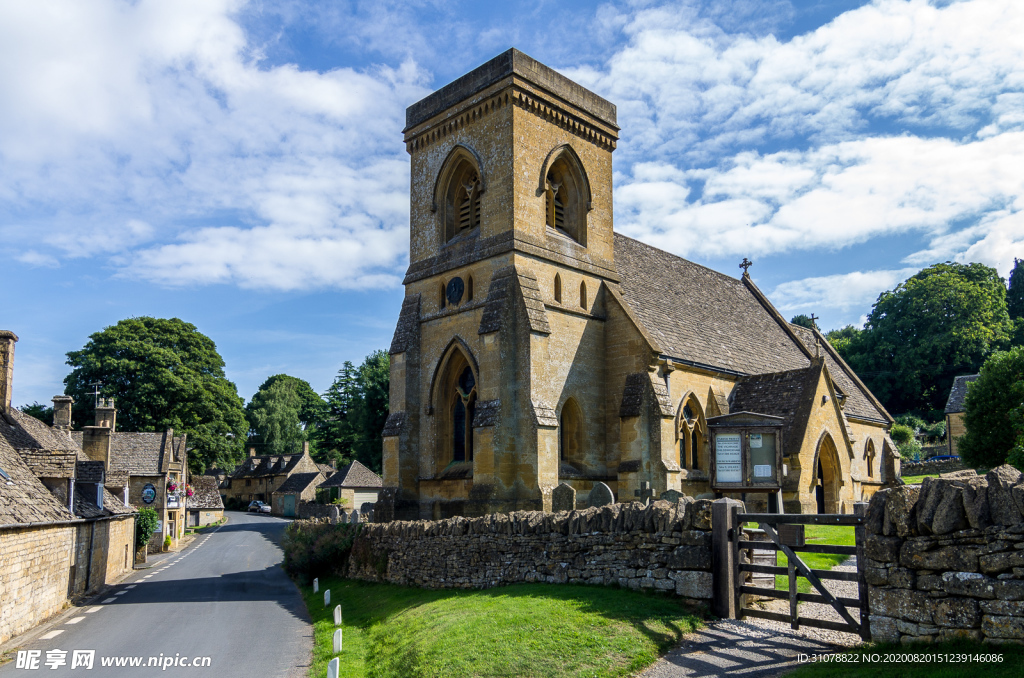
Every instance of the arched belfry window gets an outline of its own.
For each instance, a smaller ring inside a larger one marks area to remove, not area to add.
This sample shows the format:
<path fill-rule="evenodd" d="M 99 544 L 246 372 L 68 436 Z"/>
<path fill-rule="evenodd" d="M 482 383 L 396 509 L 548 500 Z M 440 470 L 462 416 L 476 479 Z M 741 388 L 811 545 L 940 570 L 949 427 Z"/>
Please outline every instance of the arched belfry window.
<path fill-rule="evenodd" d="M 546 208 L 546 225 L 557 232 L 574 240 L 582 245 L 586 245 L 586 220 L 590 205 L 590 194 L 589 185 L 581 162 L 569 146 L 562 146 L 551 153 L 546 164 L 542 185 Z"/>
<path fill-rule="evenodd" d="M 443 242 L 448 242 L 462 235 L 468 234 L 480 225 L 481 215 L 481 195 L 484 190 L 484 184 L 477 155 L 466 147 L 459 145 L 454 148 L 445 161 L 438 175 L 435 188 L 434 209 L 441 212 L 441 216 Z"/>
<path fill-rule="evenodd" d="M 559 442 L 560 460 L 580 463 L 583 459 L 583 431 L 582 412 L 575 399 L 569 398 L 563 406 L 559 419 Z"/>
<path fill-rule="evenodd" d="M 693 470 L 703 470 L 706 463 L 705 443 L 706 425 L 703 409 L 695 396 L 691 394 L 685 399 L 679 414 L 679 427 L 678 431 L 679 449 L 679 463 L 681 468 Z"/>
<path fill-rule="evenodd" d="M 476 397 L 476 382 L 471 368 L 467 365 L 462 371 L 457 380 L 451 400 L 451 441 L 452 461 L 457 462 L 473 460 L 473 419 Z"/>

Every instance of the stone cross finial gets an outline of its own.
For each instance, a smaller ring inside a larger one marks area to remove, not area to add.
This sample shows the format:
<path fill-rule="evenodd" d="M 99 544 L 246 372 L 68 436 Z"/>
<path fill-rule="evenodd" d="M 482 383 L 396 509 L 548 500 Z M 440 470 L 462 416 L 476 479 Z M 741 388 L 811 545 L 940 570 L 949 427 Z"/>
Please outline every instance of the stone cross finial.
<path fill-rule="evenodd" d="M 738 266 L 744 270 L 744 276 L 748 275 L 748 268 L 754 264 L 746 257 L 744 257 L 742 262 Z"/>
<path fill-rule="evenodd" d="M 817 326 L 816 321 L 820 318 L 813 313 L 810 315 L 810 319 L 812 323 L 812 328 L 817 330 Z"/>
<path fill-rule="evenodd" d="M 644 481 L 640 483 L 640 488 L 634 491 L 634 495 L 638 497 L 645 505 L 649 503 L 651 498 L 654 496 L 649 482 Z"/>

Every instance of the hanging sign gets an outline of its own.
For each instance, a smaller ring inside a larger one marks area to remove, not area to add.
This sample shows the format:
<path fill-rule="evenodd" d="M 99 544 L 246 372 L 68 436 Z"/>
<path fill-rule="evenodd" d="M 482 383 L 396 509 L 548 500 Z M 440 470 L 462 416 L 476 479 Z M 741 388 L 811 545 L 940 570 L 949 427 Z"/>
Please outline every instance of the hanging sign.
<path fill-rule="evenodd" d="M 156 489 L 153 484 L 147 483 L 144 487 L 141 494 L 142 501 L 147 504 L 153 503 L 156 497 Z"/>

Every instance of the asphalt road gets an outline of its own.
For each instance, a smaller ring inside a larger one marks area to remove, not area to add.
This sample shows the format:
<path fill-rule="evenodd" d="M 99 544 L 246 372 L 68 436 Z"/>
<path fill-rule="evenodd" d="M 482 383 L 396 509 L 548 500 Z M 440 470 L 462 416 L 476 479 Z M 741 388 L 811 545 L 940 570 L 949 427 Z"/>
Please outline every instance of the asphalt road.
<path fill-rule="evenodd" d="M 52 625 L 35 633 L 32 640 L 19 644 L 19 650 L 41 650 L 38 669 L 18 669 L 15 660 L 0 666 L 0 677 L 33 676 L 155 676 L 300 678 L 306 676 L 312 645 L 312 628 L 300 595 L 279 565 L 282 557 L 278 541 L 288 521 L 263 515 L 228 512 L 229 523 L 203 532 L 187 549 L 156 562 L 152 568 L 134 573 L 91 606 L 75 608 Z M 72 668 L 73 650 L 95 650 L 93 669 Z M 141 666 L 101 667 L 103 657 L 142 657 Z M 54 670 L 47 665 L 48 651 L 66 650 L 65 664 Z M 210 657 L 209 666 L 180 666 L 183 658 L 191 662 L 198 657 Z M 161 666 L 147 666 L 150 657 L 156 657 Z M 173 657 L 180 665 L 163 666 Z"/>

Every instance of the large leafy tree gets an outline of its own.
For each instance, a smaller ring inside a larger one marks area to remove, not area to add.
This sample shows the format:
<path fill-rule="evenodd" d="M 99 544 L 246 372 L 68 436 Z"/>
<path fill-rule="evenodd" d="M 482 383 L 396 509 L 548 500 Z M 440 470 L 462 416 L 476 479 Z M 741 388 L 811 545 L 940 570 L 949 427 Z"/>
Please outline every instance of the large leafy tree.
<path fill-rule="evenodd" d="M 1007 295 L 1007 309 L 1010 317 L 1015 320 L 1020 319 L 1024 319 L 1024 261 L 1014 258 L 1014 266 L 1009 277 L 1009 285 Z"/>
<path fill-rule="evenodd" d="M 246 408 L 246 414 L 250 430 L 248 444 L 256 446 L 261 453 L 268 454 L 292 453 L 300 450 L 302 442 L 316 440 L 316 432 L 324 420 L 326 404 L 306 381 L 280 373 L 269 378 L 263 383 Z"/>
<path fill-rule="evenodd" d="M 974 466 L 991 467 L 1004 463 L 1011 451 L 1018 443 L 1020 413 L 1024 403 L 1024 347 L 1015 347 L 1009 351 L 996 353 L 982 366 L 979 378 L 969 385 L 965 403 L 964 419 L 966 434 L 959 439 L 958 450 L 965 461 Z"/>
<path fill-rule="evenodd" d="M 379 474 L 382 468 L 382 433 L 389 409 L 389 392 L 390 360 L 386 351 L 379 350 L 370 354 L 357 369 L 347 361 L 324 396 L 328 404 L 328 418 L 321 430 L 321 453 L 326 457 L 334 458 L 343 463 L 356 459 Z"/>
<path fill-rule="evenodd" d="M 853 366 L 890 411 L 905 412 L 938 410 L 943 406 L 955 375 L 975 373 L 991 353 L 1008 345 L 1012 324 L 1006 310 L 1006 286 L 994 269 L 977 263 L 961 264 L 946 262 L 923 269 L 892 290 L 881 293 L 868 318 L 863 336 L 849 358 Z"/>
<path fill-rule="evenodd" d="M 790 322 L 792 324 L 804 327 L 810 329 L 814 329 L 814 321 L 808 316 L 804 314 L 798 314 L 791 319 Z"/>
<path fill-rule="evenodd" d="M 118 430 L 157 433 L 168 428 L 188 435 L 189 465 L 192 472 L 201 472 L 210 466 L 232 466 L 241 459 L 244 438 L 248 428 L 236 386 L 225 377 L 223 361 L 211 339 L 198 331 L 195 326 L 176 318 L 166 319 L 141 317 L 123 320 L 92 335 L 82 350 L 69 352 L 67 363 L 74 369 L 65 379 L 65 393 L 75 398 L 73 419 L 82 425 L 93 420 L 93 383 L 101 382 L 100 395 L 115 398 L 118 411 Z"/>

